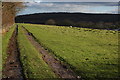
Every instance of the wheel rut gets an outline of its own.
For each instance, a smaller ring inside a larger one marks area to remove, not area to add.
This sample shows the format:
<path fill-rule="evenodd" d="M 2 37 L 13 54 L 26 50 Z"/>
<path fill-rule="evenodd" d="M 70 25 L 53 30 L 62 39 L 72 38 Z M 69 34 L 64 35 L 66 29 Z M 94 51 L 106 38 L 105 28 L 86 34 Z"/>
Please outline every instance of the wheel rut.
<path fill-rule="evenodd" d="M 69 65 L 62 63 L 60 63 L 62 62 L 56 59 L 55 58 L 55 57 L 46 50 L 40 45 L 41 44 L 37 42 L 37 40 L 33 34 L 29 32 L 26 28 L 22 26 L 23 30 L 24 30 L 25 34 L 26 35 L 28 39 L 31 43 L 36 49 L 37 50 L 38 50 L 41 55 L 42 53 L 42 57 L 44 61 L 49 65 L 47 66 L 50 66 L 54 73 L 59 76 L 59 78 L 69 79 L 74 80 L 72 79 L 82 79 L 80 77 L 78 78 L 78 77 L 72 70 L 67 67 Z"/>
<path fill-rule="evenodd" d="M 20 59 L 20 54 L 17 41 L 18 30 L 18 26 L 17 25 L 9 41 L 8 47 L 7 50 L 7 54 L 8 54 L 4 67 L 3 72 L 4 78 L 3 76 L 2 80 L 25 80 L 25 78 L 23 72 L 22 65 Z"/>

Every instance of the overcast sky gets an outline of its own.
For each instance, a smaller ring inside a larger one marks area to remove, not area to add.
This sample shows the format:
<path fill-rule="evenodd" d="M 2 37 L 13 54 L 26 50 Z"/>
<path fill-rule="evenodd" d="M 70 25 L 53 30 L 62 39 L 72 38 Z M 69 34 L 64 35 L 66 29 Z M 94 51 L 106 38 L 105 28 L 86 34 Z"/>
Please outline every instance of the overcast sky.
<path fill-rule="evenodd" d="M 31 1 L 42 1 L 42 2 L 119 2 L 119 0 L 31 0 Z M 26 0 L 27 1 L 27 0 Z M 29 0 L 28 0 L 29 1 Z"/>
<path fill-rule="evenodd" d="M 30 2 L 26 4 L 27 6 L 26 8 L 19 13 L 18 14 L 18 15 L 31 14 L 36 13 L 51 12 L 75 12 L 90 13 L 105 13 L 118 14 L 118 4 L 119 0 L 1 0 L 4 2 Z M 120 8 L 119 9 L 120 11 Z"/>
<path fill-rule="evenodd" d="M 118 12 L 118 2 L 43 2 L 35 1 L 37 2 L 32 2 L 26 3 L 27 7 L 18 14 L 19 15 L 29 14 L 38 13 L 42 13 L 46 12 L 44 13 L 53 12 L 74 12 L 89 13 L 108 13 L 117 14 Z"/>
<path fill-rule="evenodd" d="M 27 2 L 25 1 L 30 2 L 34 1 L 43 2 L 119 2 L 119 0 L 3 0 L 1 1 L 8 2 L 18 2 L 22 1 L 22 2 L 24 1 Z"/>

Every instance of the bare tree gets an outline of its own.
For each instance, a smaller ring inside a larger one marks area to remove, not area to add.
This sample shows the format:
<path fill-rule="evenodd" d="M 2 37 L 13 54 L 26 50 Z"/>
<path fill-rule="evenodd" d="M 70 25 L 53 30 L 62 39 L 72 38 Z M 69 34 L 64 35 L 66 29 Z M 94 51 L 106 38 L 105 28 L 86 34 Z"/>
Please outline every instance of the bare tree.
<path fill-rule="evenodd" d="M 5 31 L 9 30 L 10 26 L 14 24 L 15 22 L 15 17 L 18 11 L 19 12 L 23 7 L 24 9 L 24 6 L 22 2 L 2 2 L 2 27 L 4 32 L 7 32 Z"/>

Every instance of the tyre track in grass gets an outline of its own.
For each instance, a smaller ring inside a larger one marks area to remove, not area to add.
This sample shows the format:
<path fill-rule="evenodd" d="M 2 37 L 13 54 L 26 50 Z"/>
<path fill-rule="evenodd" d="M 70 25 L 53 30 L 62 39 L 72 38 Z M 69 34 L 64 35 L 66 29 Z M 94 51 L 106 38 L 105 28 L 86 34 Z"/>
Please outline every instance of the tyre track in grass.
<path fill-rule="evenodd" d="M 7 52 L 8 56 L 5 63 L 3 73 L 4 76 L 3 76 L 2 80 L 25 80 L 25 78 L 23 72 L 22 65 L 20 60 L 20 56 L 17 40 L 18 31 L 18 27 L 17 25 L 13 33 L 12 34 L 12 35 L 9 41 Z"/>
<path fill-rule="evenodd" d="M 37 40 L 32 33 L 29 32 L 26 28 L 22 26 L 23 30 L 24 30 L 25 34 L 26 35 L 28 39 L 31 43 L 42 55 L 43 60 L 50 66 L 55 74 L 59 76 L 59 78 L 69 79 L 73 80 L 74 79 L 79 79 L 81 78 L 77 76 L 72 70 L 68 68 L 66 64 L 60 62 L 59 60 L 55 59 L 53 55 L 49 54 L 49 52 L 42 47 L 37 41 Z"/>

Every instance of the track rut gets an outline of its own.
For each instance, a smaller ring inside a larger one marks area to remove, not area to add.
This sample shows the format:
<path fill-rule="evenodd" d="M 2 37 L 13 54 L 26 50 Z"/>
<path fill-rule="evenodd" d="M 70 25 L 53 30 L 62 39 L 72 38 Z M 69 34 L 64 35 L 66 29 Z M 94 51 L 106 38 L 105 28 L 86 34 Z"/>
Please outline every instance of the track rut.
<path fill-rule="evenodd" d="M 69 79 L 80 79 L 80 77 L 78 78 L 78 77 L 72 70 L 68 68 L 66 64 L 60 62 L 59 60 L 55 59 L 53 55 L 49 54 L 49 52 L 42 47 L 36 40 L 35 36 L 31 33 L 24 27 L 22 26 L 24 30 L 25 34 L 26 35 L 28 39 L 32 44 L 39 52 L 40 53 L 42 54 L 42 57 L 45 62 L 51 67 L 55 74 L 59 76 L 59 78 Z"/>
<path fill-rule="evenodd" d="M 3 76 L 2 80 L 25 80 L 23 72 L 22 65 L 20 59 L 20 55 L 18 47 L 17 39 L 18 31 L 18 26 L 16 26 L 16 28 L 13 33 L 9 41 L 8 47 L 7 50 L 7 54 L 8 54 L 4 67 L 3 73 L 4 77 Z"/>

